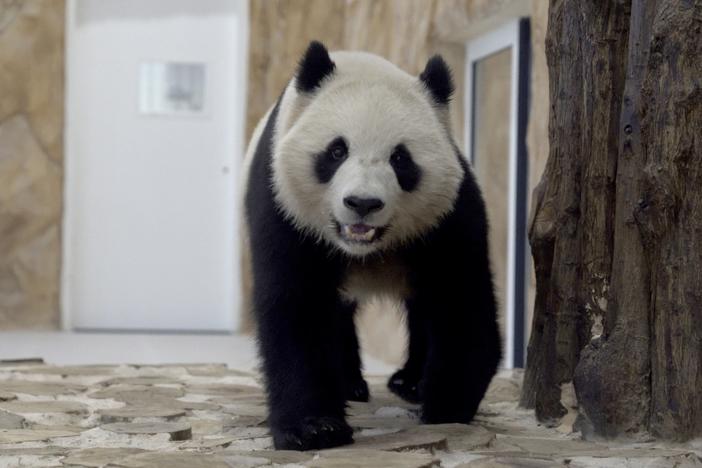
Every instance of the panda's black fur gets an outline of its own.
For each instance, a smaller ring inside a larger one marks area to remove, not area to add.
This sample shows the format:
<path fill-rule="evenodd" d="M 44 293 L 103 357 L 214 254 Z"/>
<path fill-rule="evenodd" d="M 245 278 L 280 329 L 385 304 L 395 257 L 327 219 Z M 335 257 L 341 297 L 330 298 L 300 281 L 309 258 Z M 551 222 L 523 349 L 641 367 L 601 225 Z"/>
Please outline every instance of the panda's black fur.
<path fill-rule="evenodd" d="M 253 265 L 255 317 L 269 403 L 269 421 L 276 448 L 302 450 L 330 447 L 352 442 L 352 430 L 345 420 L 346 400 L 368 400 L 368 387 L 363 379 L 353 316 L 356 304 L 340 296 L 338 291 L 346 270 L 354 260 L 311 235 L 296 229 L 275 200 L 272 170 L 272 141 L 281 103 L 280 99 L 269 115 L 259 139 L 251 164 L 245 201 Z M 388 386 L 393 392 L 410 401 L 422 403 L 421 418 L 424 423 L 470 423 L 501 358 L 501 347 L 496 318 L 496 306 L 489 264 L 485 206 L 478 186 L 462 155 L 454 144 L 455 154 L 464 173 L 453 210 L 420 239 L 404 246 L 398 253 L 407 264 L 411 297 L 406 301 L 409 333 L 409 354 L 405 366 L 391 377 Z M 328 55 L 314 43 L 300 64 L 298 89 L 313 90 L 335 70 L 321 55 Z M 433 58 L 423 76 L 424 82 L 439 106 L 447 103 L 450 95 L 450 76 L 442 59 Z M 322 169 L 322 176 L 335 172 Z"/>

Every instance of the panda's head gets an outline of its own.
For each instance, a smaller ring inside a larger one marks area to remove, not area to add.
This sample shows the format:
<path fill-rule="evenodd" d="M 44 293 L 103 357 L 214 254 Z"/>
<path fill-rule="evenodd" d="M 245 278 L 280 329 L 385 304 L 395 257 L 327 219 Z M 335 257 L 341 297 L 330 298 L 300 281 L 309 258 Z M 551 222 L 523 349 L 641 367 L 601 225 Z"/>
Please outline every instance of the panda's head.
<path fill-rule="evenodd" d="M 440 56 L 432 57 L 419 77 L 411 76 L 380 57 L 360 52 L 338 52 L 330 55 L 322 44 L 313 41 L 301 61 L 296 76 L 286 90 L 279 105 L 273 154 L 274 188 L 278 204 L 297 227 L 356 257 L 393 248 L 422 236 L 452 209 L 464 174 L 448 128 L 448 103 L 453 90 L 449 68 Z"/>

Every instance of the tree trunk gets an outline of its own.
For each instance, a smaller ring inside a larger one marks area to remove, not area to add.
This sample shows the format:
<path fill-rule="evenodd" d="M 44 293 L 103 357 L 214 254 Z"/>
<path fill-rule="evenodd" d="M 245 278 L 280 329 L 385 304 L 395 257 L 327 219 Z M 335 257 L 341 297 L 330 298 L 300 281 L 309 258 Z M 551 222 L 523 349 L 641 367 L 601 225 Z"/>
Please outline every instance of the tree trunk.
<path fill-rule="evenodd" d="M 550 77 L 551 116 L 549 125 L 550 155 L 543 177 L 534 193 L 529 232 L 537 278 L 535 310 L 521 405 L 535 408 L 539 420 L 552 423 L 565 413 L 560 401 L 560 385 L 573 380 L 580 407 L 579 425 L 584 434 L 611 436 L 650 433 L 667 438 L 686 439 L 702 433 L 702 181 L 702 0 L 551 0 L 546 48 Z"/>

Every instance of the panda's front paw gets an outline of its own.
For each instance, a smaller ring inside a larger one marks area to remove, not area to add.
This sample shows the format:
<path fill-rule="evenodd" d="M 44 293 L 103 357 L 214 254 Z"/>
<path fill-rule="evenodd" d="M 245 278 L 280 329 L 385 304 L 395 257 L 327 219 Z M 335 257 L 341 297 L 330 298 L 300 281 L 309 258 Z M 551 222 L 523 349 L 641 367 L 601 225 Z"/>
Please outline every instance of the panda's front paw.
<path fill-rule="evenodd" d="M 404 369 L 400 369 L 391 376 L 387 384 L 389 389 L 394 393 L 410 403 L 421 403 L 423 399 L 422 398 L 420 388 L 420 379 Z"/>
<path fill-rule="evenodd" d="M 348 401 L 367 402 L 369 401 L 369 390 L 368 386 L 366 382 L 363 378 L 359 376 L 358 378 L 353 380 L 351 384 L 348 385 L 346 398 Z"/>
<path fill-rule="evenodd" d="M 420 419 L 423 424 L 447 424 L 451 423 L 468 424 L 472 421 L 473 415 L 455 411 L 450 408 L 437 408 L 433 406 L 429 406 L 425 405 L 420 412 Z"/>
<path fill-rule="evenodd" d="M 329 448 L 349 444 L 353 442 L 352 434 L 353 430 L 342 418 L 330 417 L 306 417 L 298 423 L 279 428 L 272 428 L 272 432 L 275 449 L 280 450 L 293 450 L 302 451 Z"/>
<path fill-rule="evenodd" d="M 448 395 L 438 395 L 434 394 L 426 395 L 425 400 L 421 409 L 420 420 L 425 424 L 446 424 L 451 423 L 470 424 L 476 413 L 479 400 L 476 401 L 468 396 L 466 391 L 465 396 L 458 398 Z"/>

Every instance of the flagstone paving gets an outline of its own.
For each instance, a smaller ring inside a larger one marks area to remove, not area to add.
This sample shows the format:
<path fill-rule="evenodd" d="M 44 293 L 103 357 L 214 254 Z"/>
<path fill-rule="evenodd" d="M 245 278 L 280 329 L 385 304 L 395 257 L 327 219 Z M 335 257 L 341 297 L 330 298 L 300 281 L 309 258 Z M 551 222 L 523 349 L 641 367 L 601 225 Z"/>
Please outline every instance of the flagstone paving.
<path fill-rule="evenodd" d="M 451 424 L 427 426 L 418 423 L 417 406 L 401 401 L 385 389 L 385 376 L 368 376 L 373 398 L 369 403 L 349 403 L 348 419 L 355 432 L 355 444 L 337 449 L 307 452 L 275 451 L 266 426 L 266 408 L 259 375 L 213 364 L 90 366 L 52 366 L 37 360 L 0 363 L 0 467 L 142 467 L 195 468 L 284 466 L 289 467 L 450 467 L 473 468 L 506 467 L 546 468 L 555 467 L 702 467 L 702 441 L 678 444 L 655 441 L 631 443 L 583 440 L 573 429 L 574 409 L 560 427 L 548 428 L 535 423 L 532 412 L 517 408 L 521 373 L 504 371 L 495 379 L 474 423 L 469 426 Z"/>

